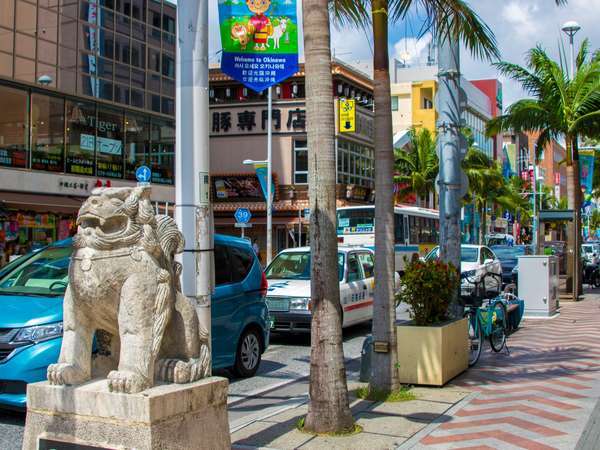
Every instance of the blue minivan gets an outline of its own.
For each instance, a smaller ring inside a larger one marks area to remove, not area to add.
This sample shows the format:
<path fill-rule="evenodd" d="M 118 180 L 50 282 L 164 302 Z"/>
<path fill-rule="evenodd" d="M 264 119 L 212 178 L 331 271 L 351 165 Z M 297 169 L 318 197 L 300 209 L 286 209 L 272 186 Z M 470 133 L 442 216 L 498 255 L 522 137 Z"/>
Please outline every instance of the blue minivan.
<path fill-rule="evenodd" d="M 60 241 L 32 254 L 23 257 L 8 270 L 0 270 L 0 407 L 23 409 L 26 405 L 26 384 L 45 380 L 47 367 L 58 360 L 62 338 L 62 302 L 68 276 L 68 268 L 72 251 L 72 241 Z M 247 240 L 216 234 L 214 239 L 215 261 L 215 290 L 212 299 L 212 329 L 213 369 L 230 368 L 240 377 L 252 377 L 258 369 L 262 355 L 269 343 L 268 309 L 266 303 L 267 282 L 257 257 Z"/>

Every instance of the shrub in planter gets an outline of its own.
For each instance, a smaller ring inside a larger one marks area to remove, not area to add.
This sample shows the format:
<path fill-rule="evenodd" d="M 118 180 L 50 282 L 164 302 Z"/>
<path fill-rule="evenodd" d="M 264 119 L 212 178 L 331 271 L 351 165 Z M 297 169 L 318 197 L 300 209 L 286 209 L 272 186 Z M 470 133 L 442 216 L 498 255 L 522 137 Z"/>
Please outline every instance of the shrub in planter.
<path fill-rule="evenodd" d="M 403 302 L 409 305 L 411 318 L 417 326 L 427 326 L 441 323 L 448 320 L 448 308 L 451 300 L 458 290 L 460 279 L 457 269 L 453 265 L 437 260 L 424 261 L 414 258 L 411 262 L 406 265 L 397 299 L 398 302 Z"/>

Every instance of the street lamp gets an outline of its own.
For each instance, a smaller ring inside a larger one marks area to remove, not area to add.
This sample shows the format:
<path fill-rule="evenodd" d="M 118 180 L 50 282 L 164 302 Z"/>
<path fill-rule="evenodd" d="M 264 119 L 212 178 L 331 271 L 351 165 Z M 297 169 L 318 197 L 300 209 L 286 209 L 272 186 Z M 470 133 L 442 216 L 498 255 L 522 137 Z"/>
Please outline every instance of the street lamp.
<path fill-rule="evenodd" d="M 577 32 L 581 29 L 580 25 L 575 21 L 568 21 L 563 24 L 561 30 L 569 37 L 570 49 L 570 76 L 572 80 L 575 74 L 574 47 L 574 37 Z"/>
<path fill-rule="evenodd" d="M 38 79 L 38 83 L 44 86 L 48 86 L 49 85 L 53 82 L 53 78 L 49 75 L 44 74 L 46 75 L 41 75 Z"/>
<path fill-rule="evenodd" d="M 271 152 L 268 150 L 268 159 L 256 161 L 257 160 L 245 159 L 243 162 L 244 165 L 253 165 L 251 166 L 263 165 L 267 165 L 267 185 L 266 206 L 267 218 L 266 231 L 267 235 L 266 246 L 266 265 L 270 264 L 272 257 L 272 185 L 272 179 Z"/>

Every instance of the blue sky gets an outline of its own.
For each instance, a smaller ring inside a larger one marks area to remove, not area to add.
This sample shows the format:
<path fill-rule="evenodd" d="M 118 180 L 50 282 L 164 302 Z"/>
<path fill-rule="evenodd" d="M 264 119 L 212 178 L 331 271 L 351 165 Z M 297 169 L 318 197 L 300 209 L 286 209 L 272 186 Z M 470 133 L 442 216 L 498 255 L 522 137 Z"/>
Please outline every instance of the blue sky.
<path fill-rule="evenodd" d="M 558 46 L 561 41 L 565 43 L 564 36 L 560 30 L 561 24 L 568 20 L 577 20 L 583 28 L 576 37 L 577 46 L 585 36 L 590 38 L 592 48 L 597 49 L 600 42 L 600 0 L 569 0 L 567 7 L 556 7 L 553 0 L 473 0 L 469 3 L 481 17 L 495 32 L 503 60 L 523 64 L 526 51 L 539 43 L 547 49 L 554 57 L 558 58 Z M 426 58 L 428 35 L 420 40 L 415 39 L 420 27 L 418 18 L 413 15 L 408 23 L 393 24 L 390 28 L 390 57 L 408 57 L 413 60 L 422 60 Z M 332 28 L 332 47 L 339 58 L 363 68 L 369 67 L 372 57 L 369 43 L 370 39 L 362 30 L 340 30 Z M 489 62 L 475 60 L 464 50 L 461 55 L 462 71 L 466 78 L 473 79 L 499 77 Z M 217 0 L 210 0 L 210 42 L 211 62 L 217 62 L 220 43 L 218 24 Z M 516 83 L 501 78 L 504 88 L 505 106 L 524 95 Z M 297 14 L 301 17 L 300 6 Z"/>

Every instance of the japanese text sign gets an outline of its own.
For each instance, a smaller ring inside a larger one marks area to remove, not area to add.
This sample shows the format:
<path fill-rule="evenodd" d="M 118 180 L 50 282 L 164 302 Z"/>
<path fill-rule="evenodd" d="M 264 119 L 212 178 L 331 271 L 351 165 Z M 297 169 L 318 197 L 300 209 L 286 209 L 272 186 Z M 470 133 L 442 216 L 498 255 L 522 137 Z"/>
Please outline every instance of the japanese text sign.
<path fill-rule="evenodd" d="M 356 115 L 355 100 L 347 100 L 341 99 L 339 105 L 339 127 L 340 133 L 345 132 L 356 132 Z"/>

